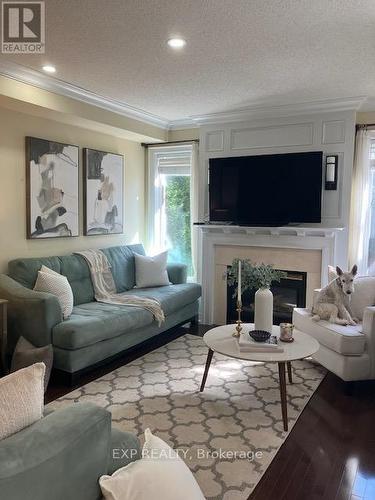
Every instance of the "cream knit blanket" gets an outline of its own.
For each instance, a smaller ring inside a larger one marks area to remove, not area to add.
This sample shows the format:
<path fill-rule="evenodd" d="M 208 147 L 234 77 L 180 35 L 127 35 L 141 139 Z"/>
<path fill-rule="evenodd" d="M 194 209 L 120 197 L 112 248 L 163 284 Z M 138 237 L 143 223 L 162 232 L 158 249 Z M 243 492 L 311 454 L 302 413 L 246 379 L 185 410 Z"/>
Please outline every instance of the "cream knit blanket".
<path fill-rule="evenodd" d="M 152 313 L 159 326 L 165 319 L 164 313 L 159 302 L 156 299 L 143 297 L 135 295 L 117 293 L 115 284 L 110 265 L 107 258 L 103 252 L 99 250 L 88 249 L 90 250 L 75 252 L 77 254 L 82 256 L 88 264 L 90 271 L 95 294 L 95 299 L 99 302 L 122 305 L 144 308 Z"/>

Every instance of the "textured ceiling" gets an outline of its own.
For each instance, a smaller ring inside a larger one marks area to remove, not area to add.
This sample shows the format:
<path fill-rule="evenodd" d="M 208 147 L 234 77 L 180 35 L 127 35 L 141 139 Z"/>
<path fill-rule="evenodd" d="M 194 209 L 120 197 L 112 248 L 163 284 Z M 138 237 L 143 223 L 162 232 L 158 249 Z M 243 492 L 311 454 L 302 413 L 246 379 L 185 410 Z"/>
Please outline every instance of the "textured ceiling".
<path fill-rule="evenodd" d="M 55 77 L 107 97 L 112 98 L 170 120 L 183 119 L 192 115 L 212 113 L 253 105 L 281 104 L 364 95 L 375 100 L 375 0 L 46 0 L 46 53 L 42 55 L 17 55 L 0 57 L 39 70 L 44 63 L 54 63 L 58 69 Z M 187 41 L 187 45 L 181 52 L 175 52 L 165 45 L 171 35 L 182 35 Z"/>

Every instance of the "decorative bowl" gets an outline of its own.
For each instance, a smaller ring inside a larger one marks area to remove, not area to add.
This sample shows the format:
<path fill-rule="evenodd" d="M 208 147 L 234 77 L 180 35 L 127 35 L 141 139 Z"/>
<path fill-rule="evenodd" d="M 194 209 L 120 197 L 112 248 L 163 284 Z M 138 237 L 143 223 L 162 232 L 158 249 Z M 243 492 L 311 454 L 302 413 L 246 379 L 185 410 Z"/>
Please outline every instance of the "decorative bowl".
<path fill-rule="evenodd" d="M 270 338 L 271 334 L 270 332 L 262 330 L 253 330 L 249 332 L 250 337 L 256 342 L 265 342 Z"/>

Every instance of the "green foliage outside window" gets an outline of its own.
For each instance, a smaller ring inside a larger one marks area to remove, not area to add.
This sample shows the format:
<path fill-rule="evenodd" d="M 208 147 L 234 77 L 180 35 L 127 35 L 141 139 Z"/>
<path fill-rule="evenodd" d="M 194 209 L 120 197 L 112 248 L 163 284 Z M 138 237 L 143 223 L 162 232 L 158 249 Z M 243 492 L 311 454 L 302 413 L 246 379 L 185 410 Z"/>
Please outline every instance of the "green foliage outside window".
<path fill-rule="evenodd" d="M 191 247 L 191 232 L 190 209 L 190 176 L 175 176 L 169 175 L 167 178 L 165 193 L 165 205 L 168 243 L 170 248 L 169 253 L 169 260 L 172 262 L 180 262 L 188 265 L 188 275 L 192 276 L 193 272 L 192 268 Z"/>

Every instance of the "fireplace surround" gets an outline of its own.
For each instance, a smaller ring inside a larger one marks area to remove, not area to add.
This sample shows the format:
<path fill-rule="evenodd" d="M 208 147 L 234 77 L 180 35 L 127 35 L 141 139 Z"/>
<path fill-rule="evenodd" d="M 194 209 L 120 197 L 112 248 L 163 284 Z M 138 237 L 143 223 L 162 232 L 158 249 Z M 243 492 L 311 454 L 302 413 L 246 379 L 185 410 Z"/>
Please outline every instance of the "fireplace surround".
<path fill-rule="evenodd" d="M 273 324 L 279 325 L 282 322 L 292 322 L 292 313 L 294 307 L 300 307 L 304 308 L 306 305 L 306 295 L 307 273 L 302 271 L 288 271 L 282 270 L 288 273 L 286 277 L 281 279 L 279 283 L 275 283 L 270 287 L 274 297 L 273 301 L 274 305 Z M 242 295 L 242 309 L 241 318 L 243 322 L 250 323 L 254 322 L 254 298 L 256 289 L 246 290 Z M 237 298 L 234 294 L 236 286 L 232 286 L 227 283 L 227 313 L 226 320 L 227 324 L 236 322 L 237 317 L 236 306 Z M 230 269 L 231 265 L 226 267 Z"/>
<path fill-rule="evenodd" d="M 276 228 L 208 225 L 197 226 L 199 272 L 197 277 L 202 285 L 202 300 L 200 316 L 200 320 L 207 324 L 225 324 L 227 320 L 227 289 L 226 274 L 227 266 L 231 265 L 234 258 L 249 259 L 256 263 L 272 264 L 276 269 L 287 269 L 293 272 L 300 271 L 306 273 L 306 307 L 312 306 L 313 290 L 327 284 L 327 265 L 340 264 L 341 260 L 341 242 L 345 232 L 342 228 L 302 227 L 296 227 L 288 226 Z"/>

